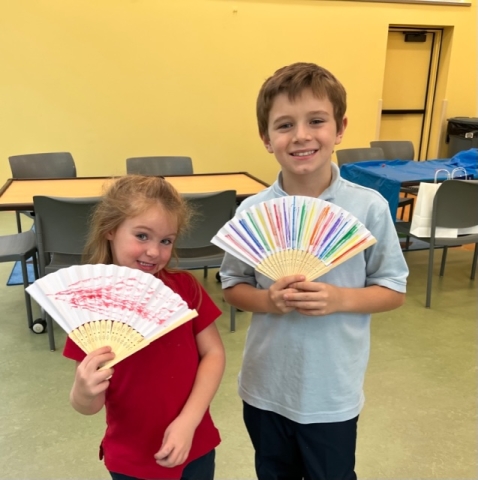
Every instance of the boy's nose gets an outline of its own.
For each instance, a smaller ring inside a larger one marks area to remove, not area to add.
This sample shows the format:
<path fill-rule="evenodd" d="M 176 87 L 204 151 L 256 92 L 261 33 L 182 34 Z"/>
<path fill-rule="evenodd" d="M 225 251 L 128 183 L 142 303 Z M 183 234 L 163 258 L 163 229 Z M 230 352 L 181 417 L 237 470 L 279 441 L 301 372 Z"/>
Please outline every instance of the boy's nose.
<path fill-rule="evenodd" d="M 298 124 L 296 128 L 294 141 L 299 141 L 310 140 L 311 138 L 310 131 L 307 125 Z"/>

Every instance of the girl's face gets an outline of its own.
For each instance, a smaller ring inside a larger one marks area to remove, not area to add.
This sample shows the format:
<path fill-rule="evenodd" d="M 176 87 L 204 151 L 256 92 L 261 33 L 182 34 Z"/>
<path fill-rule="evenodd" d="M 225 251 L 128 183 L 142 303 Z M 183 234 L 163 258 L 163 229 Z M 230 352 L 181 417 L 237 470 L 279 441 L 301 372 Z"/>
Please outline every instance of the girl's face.
<path fill-rule="evenodd" d="M 155 274 L 167 265 L 171 258 L 173 245 L 177 235 L 177 220 L 171 215 L 164 211 L 163 207 L 159 205 L 154 205 L 140 215 L 124 220 L 115 231 L 110 232 L 107 236 L 110 243 L 114 264 L 141 270 L 148 273 Z"/>

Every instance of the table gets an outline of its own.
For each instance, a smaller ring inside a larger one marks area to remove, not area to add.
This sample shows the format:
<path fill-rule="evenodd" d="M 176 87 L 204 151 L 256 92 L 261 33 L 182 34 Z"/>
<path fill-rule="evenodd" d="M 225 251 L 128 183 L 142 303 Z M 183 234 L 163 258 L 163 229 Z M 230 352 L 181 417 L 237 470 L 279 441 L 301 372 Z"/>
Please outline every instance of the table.
<path fill-rule="evenodd" d="M 33 210 L 33 196 L 40 195 L 63 197 L 86 197 L 101 196 L 105 187 L 114 180 L 114 177 L 76 177 L 78 178 L 44 179 L 8 179 L 0 190 L 0 211 L 5 210 Z M 168 176 L 164 178 L 181 193 L 203 193 L 224 190 L 236 190 L 238 202 L 261 191 L 269 185 L 245 172 L 229 173 L 199 174 L 180 176 Z"/>
<path fill-rule="evenodd" d="M 451 173 L 454 168 L 463 168 L 466 172 L 466 179 L 478 179 L 478 148 L 456 154 L 452 159 L 440 159 L 417 162 L 418 161 L 386 160 L 366 161 L 341 165 L 341 176 L 350 181 L 379 191 L 389 203 L 392 218 L 395 220 L 401 186 L 417 185 L 421 182 L 434 182 L 436 173 L 440 169 L 445 169 Z M 441 182 L 447 179 L 446 172 L 438 172 L 436 181 Z M 461 170 L 455 178 L 465 178 L 465 173 Z"/>

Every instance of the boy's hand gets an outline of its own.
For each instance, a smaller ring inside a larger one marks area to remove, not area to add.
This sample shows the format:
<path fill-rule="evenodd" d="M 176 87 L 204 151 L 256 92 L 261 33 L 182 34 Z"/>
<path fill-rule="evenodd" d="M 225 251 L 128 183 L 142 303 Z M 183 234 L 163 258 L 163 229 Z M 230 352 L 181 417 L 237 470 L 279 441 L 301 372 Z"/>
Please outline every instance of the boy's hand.
<path fill-rule="evenodd" d="M 164 467 L 171 468 L 184 463 L 188 456 L 192 443 L 195 430 L 187 420 L 180 417 L 177 417 L 168 427 L 165 432 L 162 445 L 159 451 L 154 456 L 158 464 Z"/>
<path fill-rule="evenodd" d="M 283 314 L 288 313 L 295 309 L 295 306 L 287 304 L 287 296 L 298 293 L 300 291 L 294 285 L 299 284 L 296 282 L 302 282 L 306 279 L 304 275 L 292 275 L 290 276 L 284 277 L 276 281 L 268 290 L 269 296 L 270 312 L 272 313 Z"/>
<path fill-rule="evenodd" d="M 324 283 L 299 281 L 289 285 L 290 291 L 284 294 L 284 298 L 285 304 L 287 308 L 294 309 L 301 314 L 311 316 L 321 316 L 330 314 L 335 312 L 340 311 L 341 302 L 340 293 L 340 288 L 336 286 Z"/>
<path fill-rule="evenodd" d="M 105 391 L 109 385 L 109 380 L 113 373 L 113 369 L 111 368 L 100 371 L 98 369 L 100 366 L 114 358 L 114 353 L 112 352 L 110 347 L 102 347 L 88 354 L 78 366 L 76 370 L 75 381 L 75 385 L 74 386 L 82 396 L 92 398 Z"/>

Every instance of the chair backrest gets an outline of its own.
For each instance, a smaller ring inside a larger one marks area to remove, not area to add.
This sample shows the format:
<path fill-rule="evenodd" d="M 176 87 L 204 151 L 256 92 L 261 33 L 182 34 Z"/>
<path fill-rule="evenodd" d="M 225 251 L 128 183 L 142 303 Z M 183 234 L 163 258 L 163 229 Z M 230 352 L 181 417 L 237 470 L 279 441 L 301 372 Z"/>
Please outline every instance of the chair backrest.
<path fill-rule="evenodd" d="M 466 228 L 478 225 L 478 180 L 467 181 L 463 180 L 447 180 L 440 185 L 434 198 L 432 216 L 432 233 L 434 230 L 435 226 L 451 228 Z"/>
<path fill-rule="evenodd" d="M 191 228 L 177 239 L 175 246 L 180 262 L 180 268 L 198 268 L 208 265 L 208 256 L 213 256 L 222 258 L 224 251 L 210 242 L 212 238 L 224 224 L 234 216 L 236 207 L 236 190 L 226 190 L 224 191 L 214 192 L 202 194 L 184 194 L 183 196 L 188 202 L 195 213 L 192 223 Z M 218 265 L 216 257 L 215 264 Z"/>
<path fill-rule="evenodd" d="M 345 164 L 358 162 L 362 161 L 377 160 L 384 160 L 385 158 L 384 153 L 381 148 L 372 148 L 366 147 L 364 148 L 354 148 L 337 150 L 336 152 L 337 160 L 339 167 Z"/>
<path fill-rule="evenodd" d="M 126 161 L 127 174 L 136 174 L 156 176 L 181 175 L 193 175 L 193 166 L 191 157 L 177 156 L 150 156 L 148 157 L 140 157 L 128 158 Z"/>
<path fill-rule="evenodd" d="M 13 178 L 73 178 L 77 176 L 76 167 L 73 157 L 69 152 L 53 152 L 49 153 L 40 153 L 10 156 L 9 161 Z"/>
<path fill-rule="evenodd" d="M 81 257 L 86 240 L 89 226 L 89 220 L 94 209 L 101 197 L 69 198 L 42 196 L 33 196 L 35 216 L 35 228 L 40 264 L 40 277 L 64 267 L 81 264 Z M 52 261 L 56 255 L 56 262 Z"/>
<path fill-rule="evenodd" d="M 414 160 L 414 146 L 412 141 L 371 141 L 369 146 L 380 148 L 382 149 L 386 160 Z"/>

